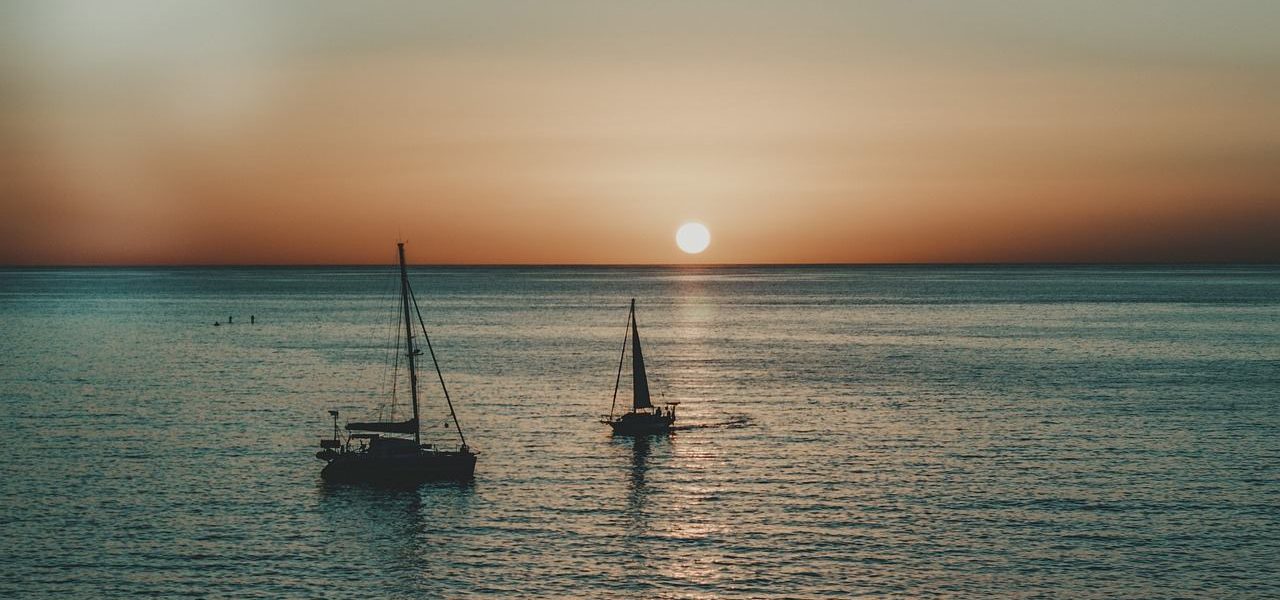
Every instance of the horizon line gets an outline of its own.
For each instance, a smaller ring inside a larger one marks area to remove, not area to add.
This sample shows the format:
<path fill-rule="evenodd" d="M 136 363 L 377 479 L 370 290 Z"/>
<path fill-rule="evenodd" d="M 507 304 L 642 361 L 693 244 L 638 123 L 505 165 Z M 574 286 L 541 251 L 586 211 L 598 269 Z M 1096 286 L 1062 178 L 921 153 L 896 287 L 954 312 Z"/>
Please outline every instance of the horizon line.
<path fill-rule="evenodd" d="M 407 263 L 411 267 L 483 268 L 741 268 L 784 267 L 940 267 L 953 266 L 960 267 L 995 266 L 1018 267 L 1074 267 L 1091 266 L 1095 267 L 1154 266 L 1280 266 L 1280 261 L 921 261 L 917 262 L 771 262 L 749 263 L 431 263 Z M 110 268 L 290 268 L 387 267 L 395 264 L 389 263 L 132 263 L 110 264 L 78 263 L 46 264 L 0 264 L 2 269 L 25 269 Z"/>

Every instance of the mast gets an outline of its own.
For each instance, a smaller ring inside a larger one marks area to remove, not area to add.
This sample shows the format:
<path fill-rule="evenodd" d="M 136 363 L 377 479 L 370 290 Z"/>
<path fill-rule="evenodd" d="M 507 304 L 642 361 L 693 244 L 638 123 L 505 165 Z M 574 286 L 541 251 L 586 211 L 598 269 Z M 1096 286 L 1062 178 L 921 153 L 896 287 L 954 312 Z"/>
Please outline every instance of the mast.
<path fill-rule="evenodd" d="M 635 314 L 635 299 L 631 300 L 631 327 L 633 366 L 633 410 L 644 408 L 652 408 L 647 378 Z"/>
<path fill-rule="evenodd" d="M 420 446 L 419 406 L 418 385 L 416 370 L 416 351 L 413 341 L 413 335 L 412 320 L 410 310 L 410 290 L 408 281 L 403 242 L 397 242 L 401 283 L 401 296 L 403 308 L 409 372 L 413 412 L 413 433 L 415 444 Z"/>

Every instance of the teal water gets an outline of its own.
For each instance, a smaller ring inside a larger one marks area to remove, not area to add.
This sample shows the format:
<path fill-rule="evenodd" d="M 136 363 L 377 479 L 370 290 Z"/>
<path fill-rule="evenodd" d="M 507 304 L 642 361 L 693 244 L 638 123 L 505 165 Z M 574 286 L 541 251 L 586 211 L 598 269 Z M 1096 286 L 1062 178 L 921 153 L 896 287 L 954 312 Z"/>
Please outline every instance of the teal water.
<path fill-rule="evenodd" d="M 1280 594 L 1280 267 L 815 267 L 799 268 L 414 268 L 411 275 L 469 442 L 481 452 L 476 481 L 399 490 L 323 485 L 314 453 L 334 407 L 352 418 L 374 416 L 384 397 L 397 281 L 389 268 L 265 269 L 4 269 L 0 279 L 0 597 L 522 597 L 719 598 L 887 596 L 910 597 L 1123 597 L 1264 598 Z M 645 443 L 610 438 L 596 418 L 607 411 L 630 297 L 635 297 L 653 391 L 663 400 L 682 402 L 682 423 L 704 426 Z M 426 384 L 428 437 L 448 439 L 438 387 Z"/>

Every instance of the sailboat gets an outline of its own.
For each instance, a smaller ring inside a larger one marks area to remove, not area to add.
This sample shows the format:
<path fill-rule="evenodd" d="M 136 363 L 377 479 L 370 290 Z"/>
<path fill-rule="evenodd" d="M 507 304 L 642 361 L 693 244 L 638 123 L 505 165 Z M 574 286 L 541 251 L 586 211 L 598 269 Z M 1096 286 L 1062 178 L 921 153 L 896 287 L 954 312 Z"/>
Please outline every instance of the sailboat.
<path fill-rule="evenodd" d="M 413 414 L 411 419 L 402 421 L 350 422 L 345 425 L 346 436 L 341 435 L 338 425 L 338 411 L 328 411 L 333 420 L 333 436 L 320 441 L 321 451 L 315 455 L 328 464 L 321 471 L 321 478 L 331 481 L 373 481 L 391 483 L 412 483 L 430 480 L 468 480 L 473 478 L 477 454 L 468 447 L 432 347 L 407 275 L 404 244 L 398 243 L 400 286 L 400 300 L 397 312 L 403 311 L 404 338 Z M 418 386 L 417 360 L 423 353 L 416 340 L 413 318 L 415 314 L 432 361 L 435 367 L 459 443 L 457 447 L 448 449 L 422 443 L 419 413 L 420 398 Z"/>
<path fill-rule="evenodd" d="M 670 433 L 676 420 L 675 408 L 679 402 L 666 403 L 666 409 L 654 407 L 651 401 L 647 377 L 635 315 L 635 300 L 632 298 L 628 318 L 628 327 L 624 335 L 622 354 L 620 358 L 610 414 L 600 422 L 610 425 L 615 435 L 648 435 Z M 632 354 L 632 405 L 631 410 L 615 417 L 614 413 L 617 407 L 617 399 L 622 371 L 627 351 L 628 336 L 630 338 Z"/>

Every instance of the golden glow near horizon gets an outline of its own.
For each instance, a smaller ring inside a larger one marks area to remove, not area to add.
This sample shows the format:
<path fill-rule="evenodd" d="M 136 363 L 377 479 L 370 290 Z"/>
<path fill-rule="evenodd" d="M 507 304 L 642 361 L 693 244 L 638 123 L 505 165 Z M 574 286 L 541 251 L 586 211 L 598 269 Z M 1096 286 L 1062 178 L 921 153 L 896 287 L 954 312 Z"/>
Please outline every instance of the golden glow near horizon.
<path fill-rule="evenodd" d="M 676 242 L 679 248 L 684 252 L 688 254 L 698 254 L 704 251 L 710 245 L 711 237 L 708 228 L 700 223 L 692 222 L 683 225 L 677 230 L 676 237 Z"/>
<path fill-rule="evenodd" d="M 415 263 L 627 263 L 1280 261 L 1280 180 L 1275 177 L 1280 131 L 1280 3 L 1162 1 L 1106 2 L 660 2 L 656 3 L 432 1 L 355 6 L 346 2 L 17 1 L 0 6 L 0 264 L 249 264 L 382 263 L 397 236 L 413 239 Z M 716 243 L 694 255 L 670 243 L 671 227 L 692 215 L 715 227 Z"/>

